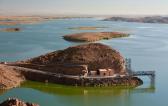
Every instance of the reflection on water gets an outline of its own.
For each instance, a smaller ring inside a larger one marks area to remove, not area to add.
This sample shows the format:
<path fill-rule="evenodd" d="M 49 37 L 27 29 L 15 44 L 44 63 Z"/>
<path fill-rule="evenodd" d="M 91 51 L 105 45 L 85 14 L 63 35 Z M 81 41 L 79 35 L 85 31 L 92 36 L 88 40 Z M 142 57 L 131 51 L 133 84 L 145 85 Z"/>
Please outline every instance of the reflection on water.
<path fill-rule="evenodd" d="M 103 88 L 99 87 L 101 88 L 89 87 L 80 87 L 66 86 L 62 85 L 50 84 L 41 83 L 37 82 L 28 81 L 21 86 L 24 88 L 30 88 L 41 91 L 47 93 L 58 95 L 89 95 L 87 94 L 92 95 L 114 95 L 112 96 L 118 95 L 122 95 L 128 93 L 134 92 L 135 93 L 153 93 L 155 92 L 155 88 L 151 87 L 147 88 L 136 88 L 120 87 L 105 87 Z"/>
<path fill-rule="evenodd" d="M 92 87 L 78 87 L 68 86 L 53 84 L 48 84 L 36 82 L 28 81 L 26 83 L 22 84 L 23 85 L 19 88 L 15 88 L 8 91 L 7 91 L 0 96 L 0 102 L 10 97 L 15 97 L 28 101 L 38 103 L 42 106 L 46 106 L 48 103 L 53 102 L 49 105 L 51 106 L 60 105 L 59 101 L 66 101 L 63 106 L 67 106 L 69 103 L 70 102 L 73 106 L 75 102 L 77 104 L 74 106 L 80 106 L 78 105 L 85 106 L 91 106 L 88 104 L 93 104 L 93 106 L 95 106 L 95 103 L 98 103 L 97 106 L 102 106 L 101 102 L 102 103 L 103 103 L 111 101 L 114 105 L 119 105 L 123 104 L 122 102 L 124 102 L 124 104 L 123 106 L 130 106 L 132 100 L 131 99 L 133 95 L 133 94 L 140 93 L 148 94 L 149 93 L 155 93 L 155 89 L 153 88 L 137 88 L 117 87 L 98 88 Z M 43 100 L 46 100 L 51 102 L 43 103 Z M 111 106 L 109 103 L 107 106 Z M 95 101 L 98 99 L 100 101 Z M 65 100 L 68 99 L 68 101 Z M 55 99 L 52 98 L 54 97 Z"/>
<path fill-rule="evenodd" d="M 131 91 L 131 92 L 136 93 L 155 93 L 155 89 L 152 85 L 152 87 L 146 88 L 138 88 Z"/>

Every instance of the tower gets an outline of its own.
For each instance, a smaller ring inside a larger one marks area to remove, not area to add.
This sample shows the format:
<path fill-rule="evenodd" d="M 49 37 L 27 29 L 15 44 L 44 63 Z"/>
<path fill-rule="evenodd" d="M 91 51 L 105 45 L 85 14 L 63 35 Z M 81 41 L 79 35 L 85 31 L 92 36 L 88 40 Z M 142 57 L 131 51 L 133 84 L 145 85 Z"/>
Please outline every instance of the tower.
<path fill-rule="evenodd" d="M 131 64 L 131 59 L 129 58 L 127 58 L 125 59 L 126 63 L 126 69 L 129 75 L 132 73 Z"/>

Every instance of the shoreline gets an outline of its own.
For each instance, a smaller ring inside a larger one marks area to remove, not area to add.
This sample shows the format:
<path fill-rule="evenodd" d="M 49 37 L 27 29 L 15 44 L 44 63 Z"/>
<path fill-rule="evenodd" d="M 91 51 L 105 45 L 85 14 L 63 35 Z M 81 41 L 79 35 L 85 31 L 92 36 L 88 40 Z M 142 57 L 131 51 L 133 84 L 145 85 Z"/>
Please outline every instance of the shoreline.
<path fill-rule="evenodd" d="M 11 26 L 23 24 L 35 24 L 40 23 L 46 21 L 60 19 L 65 19 L 80 18 L 93 18 L 91 17 L 87 17 L 73 16 L 0 16 L 0 25 L 4 25 Z"/>
<path fill-rule="evenodd" d="M 120 85 L 127 86 L 131 86 L 135 87 L 140 85 L 143 84 L 143 81 L 137 77 L 131 75 L 127 69 L 124 57 L 116 50 L 106 45 L 99 43 L 89 43 L 91 44 L 86 44 L 65 48 L 67 49 L 55 51 L 36 57 L 24 61 L 10 62 L 2 62 L 1 66 L 6 66 L 6 70 L 4 69 L 6 72 L 4 80 L 4 81 L 9 79 L 5 79 L 7 77 L 12 75 L 8 74 L 9 70 L 7 69 L 11 69 L 13 72 L 22 76 L 26 79 L 24 80 L 36 81 L 50 83 L 55 83 L 67 85 L 78 86 L 116 86 Z M 17 79 L 17 76 L 13 76 L 16 77 Z"/>
<path fill-rule="evenodd" d="M 86 78 L 79 76 L 64 75 L 48 72 L 46 72 L 38 70 L 26 68 L 15 66 L 6 65 L 8 66 L 6 67 L 12 68 L 20 73 L 21 73 L 21 75 L 25 77 L 25 81 L 27 80 L 40 82 L 49 83 L 53 83 L 67 85 L 75 86 L 90 87 L 99 87 L 122 86 L 136 87 L 143 84 L 143 81 L 137 77 L 131 77 L 127 76 L 123 77 L 97 77 L 98 78 L 90 77 L 86 77 Z M 21 83 L 18 85 L 19 86 Z M 99 79 L 101 78 L 101 80 Z"/>

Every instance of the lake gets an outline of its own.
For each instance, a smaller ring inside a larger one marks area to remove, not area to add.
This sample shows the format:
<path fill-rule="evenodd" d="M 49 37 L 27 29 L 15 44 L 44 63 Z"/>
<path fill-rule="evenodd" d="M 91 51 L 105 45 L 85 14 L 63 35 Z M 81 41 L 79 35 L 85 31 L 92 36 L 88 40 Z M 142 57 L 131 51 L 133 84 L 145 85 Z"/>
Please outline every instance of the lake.
<path fill-rule="evenodd" d="M 52 84 L 46 84 L 28 81 L 20 87 L 12 89 L 8 91 L 0 91 L 0 102 L 10 97 L 16 97 L 26 101 L 37 103 L 43 106 L 160 106 L 168 106 L 167 96 L 168 98 L 168 91 L 167 93 L 168 85 L 166 84 L 167 80 L 168 59 L 167 61 L 168 53 L 168 24 L 154 24 L 140 23 L 118 22 L 102 21 L 96 18 L 84 18 L 82 19 L 64 19 L 48 21 L 42 23 L 26 25 L 17 25 L 11 27 L 18 27 L 22 28 L 22 32 L 0 32 L 0 61 L 13 61 L 22 60 L 34 57 L 49 52 L 66 48 L 70 46 L 78 45 L 83 43 L 77 43 L 65 41 L 62 36 L 67 34 L 83 32 L 110 31 L 117 31 L 126 32 L 131 34 L 131 36 L 126 38 L 118 38 L 110 40 L 103 40 L 98 42 L 108 45 L 116 49 L 126 58 L 130 58 L 132 61 L 132 69 L 136 71 L 143 71 L 156 70 L 156 79 L 155 88 L 150 88 L 150 79 L 147 77 L 141 77 L 145 83 L 143 85 L 134 89 L 126 88 L 90 88 L 74 87 Z M 106 27 L 101 29 L 95 30 L 73 30 L 68 27 L 79 27 L 82 26 L 89 26 Z M 0 26 L 0 28 L 5 28 L 10 26 Z"/>

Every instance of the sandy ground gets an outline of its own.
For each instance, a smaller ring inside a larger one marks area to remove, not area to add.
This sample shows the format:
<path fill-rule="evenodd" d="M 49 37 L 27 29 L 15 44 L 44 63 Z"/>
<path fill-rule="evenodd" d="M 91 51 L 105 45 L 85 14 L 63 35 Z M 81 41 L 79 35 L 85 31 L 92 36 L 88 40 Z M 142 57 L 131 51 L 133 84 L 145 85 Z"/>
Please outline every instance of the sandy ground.
<path fill-rule="evenodd" d="M 8 89 L 16 87 L 20 85 L 25 79 L 21 74 L 22 73 L 20 73 L 12 68 L 8 66 L 0 64 L 0 89 Z"/>

